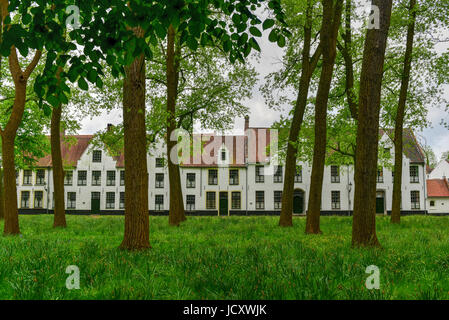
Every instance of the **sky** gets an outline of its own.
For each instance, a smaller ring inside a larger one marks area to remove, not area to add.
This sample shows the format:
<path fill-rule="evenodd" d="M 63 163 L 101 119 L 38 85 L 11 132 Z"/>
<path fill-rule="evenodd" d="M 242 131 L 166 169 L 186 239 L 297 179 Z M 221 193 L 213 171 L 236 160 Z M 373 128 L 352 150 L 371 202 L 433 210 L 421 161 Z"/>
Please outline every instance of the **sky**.
<path fill-rule="evenodd" d="M 271 126 L 273 122 L 279 120 L 282 113 L 268 108 L 262 95 L 259 89 L 264 82 L 265 76 L 270 73 L 279 69 L 279 62 L 282 58 L 284 52 L 275 44 L 268 42 L 268 32 L 265 32 L 259 43 L 262 50 L 259 61 L 251 60 L 259 74 L 259 83 L 253 88 L 253 97 L 243 102 L 249 108 L 250 126 L 265 127 Z M 431 146 L 438 160 L 440 159 L 442 153 L 449 150 L 449 130 L 440 124 L 442 119 L 449 120 L 449 115 L 445 110 L 444 106 L 432 106 L 428 111 L 428 119 L 432 126 L 422 131 L 415 131 L 415 134 L 420 142 Z M 122 110 L 114 110 L 108 114 L 104 112 L 101 116 L 91 119 L 85 119 L 82 123 L 82 128 L 79 134 L 92 134 L 105 128 L 108 123 L 117 124 L 122 122 Z M 244 123 L 244 117 L 236 118 L 233 133 L 239 134 L 243 133 Z M 439 49 L 444 50 L 449 49 L 449 44 L 442 44 Z M 445 98 L 449 101 L 449 86 L 445 91 Z"/>

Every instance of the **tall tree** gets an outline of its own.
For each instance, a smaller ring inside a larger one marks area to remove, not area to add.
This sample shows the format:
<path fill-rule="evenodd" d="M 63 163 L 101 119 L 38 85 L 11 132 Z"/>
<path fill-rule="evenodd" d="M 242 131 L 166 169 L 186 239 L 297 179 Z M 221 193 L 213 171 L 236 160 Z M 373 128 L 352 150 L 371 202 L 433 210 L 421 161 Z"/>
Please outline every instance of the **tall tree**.
<path fill-rule="evenodd" d="M 64 171 L 62 158 L 61 141 L 61 118 L 63 105 L 61 104 L 52 110 L 51 123 L 51 151 L 52 165 L 53 179 L 54 201 L 54 220 L 53 227 L 60 227 L 64 228 L 67 227 L 65 213 L 65 203 L 64 180 Z M 60 83 L 60 74 L 63 68 L 59 67 L 56 75 L 58 83 Z"/>
<path fill-rule="evenodd" d="M 381 91 L 386 48 L 392 8 L 392 0 L 372 0 L 373 8 L 378 8 L 379 18 L 379 28 L 371 26 L 368 30 L 366 36 L 360 83 L 358 113 L 358 123 L 356 145 L 355 184 L 353 225 L 352 232 L 352 243 L 353 247 L 364 246 L 380 246 L 376 233 L 376 179 L 378 163 L 379 112 L 380 114 Z"/>
<path fill-rule="evenodd" d="M 41 51 L 37 50 L 32 61 L 24 71 L 21 69 L 18 58 L 16 48 L 12 45 L 9 60 L 10 70 L 14 82 L 15 90 L 15 97 L 10 118 L 4 129 L 0 129 L 0 133 L 2 140 L 2 151 L 4 174 L 5 196 L 5 215 L 4 234 L 9 235 L 20 234 L 17 204 L 16 173 L 14 159 L 14 141 L 25 109 L 26 99 L 26 92 L 28 80 L 38 63 L 41 57 Z"/>
<path fill-rule="evenodd" d="M 306 233 L 311 234 L 317 234 L 321 233 L 320 226 L 320 217 L 322 189 L 325 160 L 327 135 L 326 131 L 327 127 L 326 121 L 329 96 L 336 55 L 336 46 L 341 17 L 343 6 L 343 0 L 331 1 L 333 0 L 323 0 L 323 23 L 321 31 L 321 44 L 323 52 L 323 60 L 321 74 L 317 94 L 315 106 L 315 140 L 311 179 L 306 224 Z"/>
<path fill-rule="evenodd" d="M 403 132 L 404 120 L 411 69 L 415 29 L 416 13 L 416 0 L 410 0 L 409 9 L 409 17 L 406 46 L 402 76 L 401 86 L 395 121 L 394 140 L 393 138 L 395 152 L 394 173 L 393 198 L 391 218 L 391 223 L 400 223 L 401 197 L 402 186 L 403 138 Z"/>
<path fill-rule="evenodd" d="M 317 47 L 312 57 L 310 56 L 312 43 L 313 13 L 314 1 L 307 0 L 306 17 L 303 28 L 304 38 L 301 62 L 301 75 L 296 102 L 293 113 L 293 118 L 291 124 L 287 146 L 287 150 L 285 162 L 285 177 L 282 195 L 282 207 L 280 215 L 279 225 L 285 227 L 294 225 L 292 219 L 293 205 L 294 177 L 296 172 L 297 150 L 297 143 L 306 108 L 310 85 L 312 75 L 316 67 L 321 55 L 322 49 L 321 44 Z"/>
<path fill-rule="evenodd" d="M 168 29 L 167 43 L 166 64 L 167 92 L 167 125 L 166 136 L 167 160 L 170 184 L 170 191 L 169 224 L 176 226 L 181 222 L 186 220 L 182 192 L 181 181 L 179 167 L 176 160 L 171 158 L 171 150 L 177 145 L 177 141 L 172 139 L 172 133 L 177 129 L 176 114 L 176 101 L 178 93 L 179 79 L 179 72 L 181 49 L 179 42 L 176 38 L 176 31 L 172 24 Z"/>

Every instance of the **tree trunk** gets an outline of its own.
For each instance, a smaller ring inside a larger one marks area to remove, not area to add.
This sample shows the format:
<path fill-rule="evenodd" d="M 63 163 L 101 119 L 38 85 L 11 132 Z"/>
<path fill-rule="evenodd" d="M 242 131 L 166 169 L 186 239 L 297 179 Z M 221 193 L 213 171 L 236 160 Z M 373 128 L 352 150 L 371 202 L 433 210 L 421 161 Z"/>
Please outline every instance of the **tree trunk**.
<path fill-rule="evenodd" d="M 64 172 L 62 160 L 61 143 L 61 129 L 60 125 L 62 109 L 62 104 L 57 108 L 53 108 L 51 122 L 51 151 L 53 174 L 54 199 L 55 203 L 54 212 L 54 222 L 53 227 L 66 227 L 65 207 L 64 186 Z"/>
<path fill-rule="evenodd" d="M 296 144 L 299 136 L 307 103 L 311 76 L 316 67 L 318 61 L 321 54 L 321 45 L 318 48 L 310 61 L 312 23 L 312 1 L 308 0 L 306 16 L 306 23 L 304 27 L 304 43 L 302 55 L 302 68 L 299 89 L 290 130 L 289 135 L 289 141 L 287 147 L 287 153 L 285 163 L 285 169 L 284 182 L 282 196 L 282 207 L 280 215 L 279 225 L 283 227 L 293 226 L 292 216 L 293 210 L 294 179 L 296 172 L 297 148 Z"/>
<path fill-rule="evenodd" d="M 314 150 L 310 188 L 305 232 L 308 234 L 320 234 L 320 217 L 323 177 L 325 162 L 326 145 L 327 137 L 327 126 L 326 122 L 328 101 L 332 78 L 336 55 L 336 46 L 338 31 L 340 25 L 343 2 L 342 0 L 337 1 L 334 7 L 332 0 L 323 1 L 323 25 L 321 33 L 321 43 L 323 50 L 323 63 L 316 100 L 315 109 L 315 135 Z"/>
<path fill-rule="evenodd" d="M 145 117 L 145 58 L 143 54 L 134 60 L 130 66 L 125 66 L 125 75 L 123 93 L 124 142 L 125 168 L 125 224 L 124 239 L 120 246 L 122 249 L 133 250 L 141 250 L 150 248 L 149 235 L 148 181 L 147 152 Z"/>
<path fill-rule="evenodd" d="M 26 101 L 26 92 L 28 79 L 36 67 L 40 60 L 42 54 L 41 50 L 37 50 L 30 64 L 22 72 L 17 54 L 16 48 L 13 45 L 10 49 L 10 54 L 8 59 L 10 72 L 14 83 L 15 91 L 15 96 L 10 117 L 4 129 L 0 129 L 0 133 L 2 140 L 2 150 L 4 177 L 5 198 L 4 225 L 4 235 L 15 235 L 20 233 L 18 214 L 16 180 L 15 161 L 14 146 L 16 134 L 23 117 Z M 8 1 L 2 1 L 2 18 L 4 19 L 7 14 L 7 5 Z"/>
<path fill-rule="evenodd" d="M 3 220 L 4 218 L 4 209 L 5 211 L 4 202 L 4 192 L 3 175 L 3 167 L 0 166 L 0 220 Z"/>
<path fill-rule="evenodd" d="M 172 158 L 178 156 L 177 151 L 171 156 L 171 150 L 176 147 L 178 141 L 171 141 L 171 134 L 177 129 L 176 120 L 176 104 L 179 76 L 179 46 L 176 46 L 175 41 L 176 33 L 174 28 L 170 25 L 167 38 L 167 55 L 166 59 L 167 75 L 167 111 L 168 115 L 167 122 L 167 133 L 166 137 L 167 155 L 167 159 L 169 175 L 170 195 L 169 220 L 169 224 L 173 226 L 178 226 L 179 223 L 186 220 L 183 199 L 179 166 L 176 159 Z"/>
<path fill-rule="evenodd" d="M 8 134 L 10 135 L 2 134 L 2 151 L 4 175 L 5 201 L 4 224 L 4 235 L 15 235 L 20 234 L 18 214 L 17 198 L 16 175 L 14 158 L 14 145 L 15 135 Z"/>
<path fill-rule="evenodd" d="M 393 193 L 393 203 L 391 217 L 391 223 L 400 223 L 401 197 L 402 176 L 403 132 L 404 119 L 410 76 L 415 28 L 416 11 L 415 10 L 416 0 L 410 0 L 410 5 L 409 9 L 411 21 L 408 27 L 406 48 L 404 60 L 404 65 L 399 99 L 397 112 L 395 120 L 395 134 L 394 138 L 395 150 L 394 178 Z"/>
<path fill-rule="evenodd" d="M 386 47 L 391 16 L 392 0 L 373 0 L 372 4 L 379 8 L 380 16 L 380 29 L 371 28 L 367 32 L 364 51 L 360 84 L 358 115 L 358 124 L 356 146 L 355 186 L 352 243 L 352 247 L 369 246 L 380 246 L 376 233 L 376 179 L 378 164 L 379 117 L 381 97 L 381 90 Z"/>

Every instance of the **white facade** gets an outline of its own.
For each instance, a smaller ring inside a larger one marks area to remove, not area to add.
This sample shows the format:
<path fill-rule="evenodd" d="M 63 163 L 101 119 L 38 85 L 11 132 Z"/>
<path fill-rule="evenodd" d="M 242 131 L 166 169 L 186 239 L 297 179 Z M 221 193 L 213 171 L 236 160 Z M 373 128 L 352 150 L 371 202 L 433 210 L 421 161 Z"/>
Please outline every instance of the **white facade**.
<path fill-rule="evenodd" d="M 429 177 L 429 179 L 442 179 L 444 178 L 449 179 L 449 160 L 441 160 L 434 169 L 430 172 Z"/>
<path fill-rule="evenodd" d="M 280 212 L 280 193 L 283 189 L 284 169 L 282 167 L 282 177 L 277 178 L 271 175 L 264 175 L 263 181 L 256 177 L 256 167 L 264 164 L 246 161 L 242 164 L 225 166 L 209 165 L 181 166 L 181 179 L 185 209 L 202 214 L 222 215 L 245 214 L 276 214 Z M 93 150 L 89 146 L 82 154 L 72 171 L 73 176 L 72 181 L 65 186 L 65 201 L 68 212 L 79 213 L 123 213 L 124 187 L 121 174 L 124 169 L 115 159 L 102 150 Z M 354 179 L 353 166 L 342 166 L 333 169 L 327 165 L 324 172 L 322 199 L 322 214 L 339 214 L 350 215 L 353 209 Z M 37 168 L 45 172 L 45 184 L 37 183 L 37 171 L 33 171 L 31 183 L 27 183 L 24 170 L 20 170 L 17 181 L 19 209 L 24 212 L 30 211 L 49 212 L 53 209 L 53 180 L 51 168 Z M 409 213 L 423 213 L 427 212 L 426 195 L 426 177 L 424 163 L 413 163 L 404 155 L 403 163 L 402 194 L 402 211 Z M 166 159 L 165 143 L 158 143 L 147 159 L 149 175 L 149 205 L 150 213 L 167 212 L 169 208 L 169 179 L 166 165 L 157 166 L 158 159 Z M 301 178 L 295 176 L 295 194 L 296 200 L 295 213 L 305 213 L 309 196 L 311 169 L 308 163 L 297 163 L 302 167 Z M 384 168 L 377 185 L 380 204 L 378 213 L 386 213 L 391 210 L 392 204 L 393 176 L 390 169 Z M 101 178 L 99 186 L 95 184 L 93 178 L 94 172 L 99 172 Z M 216 184 L 209 180 L 209 175 L 214 173 L 215 169 L 217 173 Z M 98 162 L 94 161 L 94 151 L 101 151 L 101 158 Z M 239 177 L 231 183 L 230 170 L 238 170 L 232 173 Z M 385 146 L 389 145 L 388 136 L 384 135 L 381 139 Z M 186 177 L 194 174 L 195 182 L 189 184 Z M 43 201 L 35 203 L 36 191 L 39 199 L 41 192 Z M 99 198 L 99 208 L 95 207 L 93 198 Z M 85 184 L 80 178 L 85 173 L 86 177 Z M 331 176 L 332 169 L 339 174 Z M 116 176 L 113 180 L 106 178 Z M 220 151 L 215 157 L 221 156 Z M 25 201 L 27 193 L 29 200 Z M 231 156 L 228 152 L 227 157 Z"/>

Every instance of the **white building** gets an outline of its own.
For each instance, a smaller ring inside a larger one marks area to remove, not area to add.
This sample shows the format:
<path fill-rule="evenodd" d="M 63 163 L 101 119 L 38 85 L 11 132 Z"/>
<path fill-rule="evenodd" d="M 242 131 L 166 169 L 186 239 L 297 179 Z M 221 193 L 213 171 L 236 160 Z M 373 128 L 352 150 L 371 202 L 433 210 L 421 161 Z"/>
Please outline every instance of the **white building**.
<path fill-rule="evenodd" d="M 200 215 L 235 215 L 280 214 L 284 175 L 283 166 L 278 166 L 274 175 L 263 174 L 269 170 L 268 164 L 269 160 L 266 150 L 270 140 L 270 130 L 266 128 L 250 128 L 248 117 L 245 122 L 245 132 L 255 132 L 246 136 L 221 136 L 195 135 L 196 138 L 204 140 L 201 151 L 209 157 L 192 157 L 180 164 L 184 203 L 187 212 Z M 71 167 L 66 171 L 65 184 L 65 194 L 67 212 L 72 214 L 122 214 L 124 207 L 124 157 L 111 157 L 103 150 L 93 149 L 90 143 L 93 136 L 73 136 L 70 143 L 64 143 L 62 148 L 65 167 Z M 411 130 L 406 130 L 404 137 L 405 145 L 403 158 L 402 210 L 403 214 L 426 213 L 426 181 L 424 156 Z M 17 177 L 19 212 L 24 213 L 51 213 L 53 208 L 53 186 L 51 164 L 51 156 L 39 160 L 34 171 L 21 169 Z M 334 214 L 351 215 L 353 208 L 354 185 L 353 166 L 326 166 L 324 174 L 322 201 L 322 214 Z M 165 144 L 160 141 L 148 157 L 149 185 L 149 208 L 151 214 L 167 214 L 169 203 L 169 184 Z M 307 163 L 298 163 L 298 170 L 295 176 L 294 213 L 301 214 L 306 212 L 310 186 L 311 166 Z M 378 174 L 378 190 L 377 213 L 386 214 L 391 211 L 393 183 L 392 171 L 384 167 Z M 381 130 L 381 142 L 393 150 L 389 135 Z"/>

